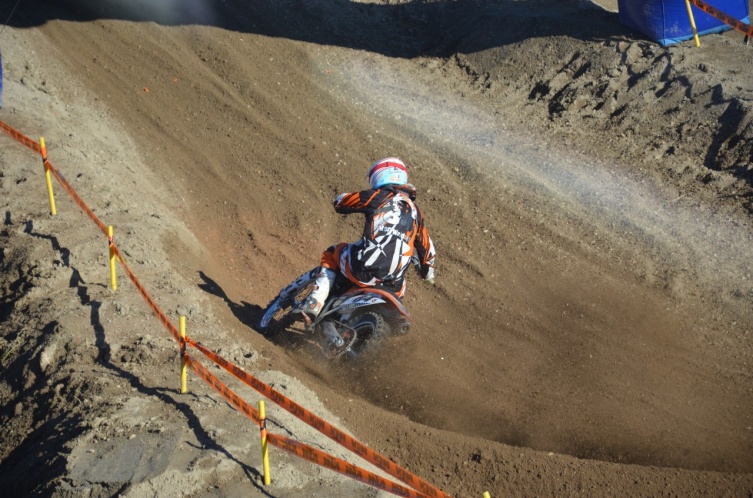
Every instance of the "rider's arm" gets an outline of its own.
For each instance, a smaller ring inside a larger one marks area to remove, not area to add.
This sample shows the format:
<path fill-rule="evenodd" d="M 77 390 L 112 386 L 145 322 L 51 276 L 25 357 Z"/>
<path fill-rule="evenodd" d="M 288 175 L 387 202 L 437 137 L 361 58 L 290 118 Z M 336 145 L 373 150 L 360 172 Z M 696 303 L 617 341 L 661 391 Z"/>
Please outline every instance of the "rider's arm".
<path fill-rule="evenodd" d="M 417 221 L 417 232 L 415 242 L 415 249 L 419 259 L 421 276 L 432 284 L 434 283 L 435 263 L 435 258 L 436 254 L 433 242 L 424 223 L 422 213 L 418 209 L 419 215 Z"/>
<path fill-rule="evenodd" d="M 382 189 L 360 191 L 358 192 L 348 193 L 344 193 L 337 196 L 334 201 L 334 207 L 336 212 L 342 214 L 347 214 L 357 212 L 364 212 L 374 208 L 382 203 L 388 192 Z"/>

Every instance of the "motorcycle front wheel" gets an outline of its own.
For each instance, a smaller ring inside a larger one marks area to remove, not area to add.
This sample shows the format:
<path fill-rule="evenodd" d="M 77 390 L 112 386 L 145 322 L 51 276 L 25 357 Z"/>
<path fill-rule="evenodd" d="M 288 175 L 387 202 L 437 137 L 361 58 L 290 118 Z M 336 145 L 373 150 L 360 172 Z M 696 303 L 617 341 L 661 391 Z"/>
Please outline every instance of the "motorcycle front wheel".
<path fill-rule="evenodd" d="M 314 288 L 314 281 L 303 287 L 297 292 L 291 295 L 287 296 L 278 295 L 269 303 L 257 327 L 264 335 L 269 335 L 285 329 L 295 322 L 295 318 L 291 315 L 291 311 L 299 304 L 307 298 Z"/>

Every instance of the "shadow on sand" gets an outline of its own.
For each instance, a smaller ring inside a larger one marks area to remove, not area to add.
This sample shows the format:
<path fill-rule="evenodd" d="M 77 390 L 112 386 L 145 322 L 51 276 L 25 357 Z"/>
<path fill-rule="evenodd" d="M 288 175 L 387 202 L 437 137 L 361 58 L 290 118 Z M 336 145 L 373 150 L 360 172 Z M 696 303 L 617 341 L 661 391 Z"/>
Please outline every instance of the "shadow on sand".
<path fill-rule="evenodd" d="M 618 15 L 593 4 L 579 0 L 477 1 L 415 1 L 397 4 L 356 2 L 348 0 L 268 0 L 215 2 L 208 0 L 154 0 L 147 2 L 134 2 L 130 0 L 44 0 L 21 3 L 11 17 L 8 25 L 21 28 L 39 26 L 53 20 L 84 22 L 107 19 L 155 23 L 168 26 L 187 25 L 205 25 L 233 31 L 368 51 L 392 57 L 412 58 L 423 55 L 446 56 L 456 53 L 472 53 L 536 37 L 549 36 L 566 36 L 579 39 L 598 40 L 629 33 L 619 22 Z M 12 11 L 0 7 L 0 18 L 7 19 Z"/>
<path fill-rule="evenodd" d="M 309 354 L 317 355 L 321 354 L 321 348 L 308 331 L 304 331 L 302 327 L 295 324 L 283 330 L 267 333 L 260 332 L 257 326 L 266 308 L 246 302 L 237 303 L 231 300 L 219 284 L 200 270 L 199 275 L 202 281 L 199 285 L 199 289 L 222 299 L 228 306 L 236 318 L 244 325 L 258 333 L 274 344 L 290 351 L 299 351 L 304 350 Z"/>

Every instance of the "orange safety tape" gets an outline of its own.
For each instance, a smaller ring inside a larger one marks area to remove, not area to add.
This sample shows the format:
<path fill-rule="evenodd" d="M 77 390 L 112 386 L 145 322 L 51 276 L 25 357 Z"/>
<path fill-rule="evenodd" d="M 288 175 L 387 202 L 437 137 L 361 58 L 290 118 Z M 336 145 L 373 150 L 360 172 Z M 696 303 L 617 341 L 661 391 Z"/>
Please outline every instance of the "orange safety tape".
<path fill-rule="evenodd" d="M 109 246 L 117 257 L 126 274 L 157 317 L 176 341 L 181 342 L 179 331 L 151 297 L 130 268 L 123 257 L 113 239 L 107 237 Z M 89 217 L 99 228 L 103 233 L 107 236 L 107 228 L 103 222 L 99 219 L 80 197 L 57 169 L 47 160 L 44 166 L 49 168 L 58 181 L 75 202 Z"/>
<path fill-rule="evenodd" d="M 405 487 L 345 461 L 304 444 L 286 437 L 268 433 L 267 438 L 268 443 L 318 465 L 322 466 L 368 485 L 399 496 L 414 498 L 427 498 L 429 496 L 419 492 Z"/>
<path fill-rule="evenodd" d="M 47 160 L 44 163 L 45 168 L 49 170 L 72 199 L 81 209 L 97 226 L 103 234 L 107 235 L 107 228 L 103 222 L 99 219 L 62 175 L 63 174 Z"/>
<path fill-rule="evenodd" d="M 40 145 L 34 141 L 24 135 L 5 123 L 0 120 L 0 129 L 17 141 L 33 150 L 41 154 L 42 150 Z"/>
<path fill-rule="evenodd" d="M 63 176 L 47 159 L 43 157 L 43 164 L 46 170 L 49 170 L 75 202 L 92 220 L 106 236 L 107 230 L 104 224 L 85 203 Z M 35 142 L 5 123 L 0 120 L 0 128 L 7 134 L 22 144 L 41 154 L 42 154 L 42 149 L 41 145 Z"/>
<path fill-rule="evenodd" d="M 259 412 L 241 398 L 225 385 L 205 367 L 198 361 L 186 354 L 184 357 L 186 361 L 186 365 L 190 368 L 209 385 L 219 393 L 233 406 L 257 424 L 261 423 L 261 418 Z"/>
<path fill-rule="evenodd" d="M 451 498 L 450 496 L 422 479 L 399 466 L 381 454 L 369 448 L 364 444 L 333 426 L 246 372 L 195 341 L 187 338 L 186 342 L 197 349 L 210 359 L 239 379 L 298 418 L 364 459 L 375 465 L 390 475 L 431 497 Z"/>
<path fill-rule="evenodd" d="M 428 498 L 428 496 L 400 485 L 331 455 L 294 440 L 267 432 L 267 442 L 311 462 L 322 466 L 379 489 L 401 496 L 414 498 Z M 259 412 L 224 384 L 204 366 L 197 360 L 188 355 L 185 356 L 187 366 L 191 369 L 235 408 L 239 410 L 255 423 L 260 424 L 261 420 Z"/>
<path fill-rule="evenodd" d="M 74 201 L 92 220 L 107 237 L 109 246 L 117 257 L 127 275 L 157 317 L 176 341 L 181 342 L 179 331 L 151 297 L 130 268 L 123 257 L 114 241 L 107 234 L 107 228 L 103 222 L 99 219 L 80 197 L 57 169 L 47 160 L 44 166 L 49 168 L 52 173 L 61 185 L 69 194 Z"/>
<path fill-rule="evenodd" d="M 694 5 L 703 11 L 712 16 L 747 35 L 753 37 L 753 26 L 744 23 L 706 3 L 701 0 L 690 0 Z"/>
<path fill-rule="evenodd" d="M 403 496 L 452 498 L 450 496 L 418 477 L 336 428 L 283 395 L 201 345 L 187 338 L 186 342 L 194 347 L 248 385 L 261 393 L 300 419 L 366 460 L 416 489 L 422 489 L 426 494 L 418 493 L 326 454 L 321 454 L 325 458 L 322 462 L 343 462 L 343 471 L 332 469 L 380 489 Z M 187 365 L 215 389 L 230 403 L 258 424 L 260 420 L 258 412 L 240 398 L 222 383 L 204 367 L 189 356 L 185 355 Z M 109 244 L 127 275 L 154 313 L 167 329 L 176 341 L 183 343 L 178 330 L 147 292 L 128 265 L 112 239 L 107 237 Z M 44 165 L 54 176 L 74 201 L 97 226 L 107 236 L 107 227 L 93 212 L 62 175 L 48 160 L 44 159 Z M 41 154 L 42 150 L 40 145 L 4 123 L 0 120 L 0 129 L 16 140 Z M 297 454 L 295 448 L 308 448 L 304 452 L 309 455 L 315 450 L 294 441 L 268 434 L 277 440 L 273 444 Z M 380 482 L 389 488 L 380 486 Z M 351 475 L 355 471 L 361 473 Z"/>
<path fill-rule="evenodd" d="M 150 308 L 160 321 L 166 328 L 171 335 L 178 343 L 182 342 L 178 328 L 174 325 L 163 311 L 159 307 L 151 297 L 125 261 L 116 244 L 112 241 L 111 246 L 114 253 L 120 262 L 123 269 L 138 291 L 147 303 Z"/>
<path fill-rule="evenodd" d="M 108 237 L 108 244 L 113 250 L 127 275 L 154 313 L 167 329 L 176 341 L 181 342 L 180 335 L 178 330 L 147 292 L 128 265 L 112 239 Z M 44 167 L 50 171 L 60 184 L 73 200 L 82 210 L 97 226 L 107 237 L 107 227 L 94 213 L 73 188 L 64 177 L 61 172 L 45 159 L 44 162 Z M 0 129 L 16 140 L 41 154 L 42 150 L 41 146 L 6 124 L 0 121 Z"/>

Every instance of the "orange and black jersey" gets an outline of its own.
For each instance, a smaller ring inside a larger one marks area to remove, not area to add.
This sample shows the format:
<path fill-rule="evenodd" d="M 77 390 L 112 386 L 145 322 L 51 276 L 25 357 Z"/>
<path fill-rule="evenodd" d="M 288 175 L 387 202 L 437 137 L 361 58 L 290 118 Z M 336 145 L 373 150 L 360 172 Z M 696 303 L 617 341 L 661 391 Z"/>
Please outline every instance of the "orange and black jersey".
<path fill-rule="evenodd" d="M 366 217 L 364 229 L 361 239 L 349 247 L 350 268 L 356 278 L 367 285 L 375 285 L 384 282 L 396 282 L 402 278 L 410 265 L 411 259 L 415 255 L 420 263 L 422 277 L 426 277 L 428 270 L 434 267 L 435 253 L 433 243 L 425 226 L 422 213 L 415 203 L 416 191 L 413 185 L 389 186 L 352 193 L 341 194 L 334 200 L 335 211 L 342 214 L 363 213 Z"/>

